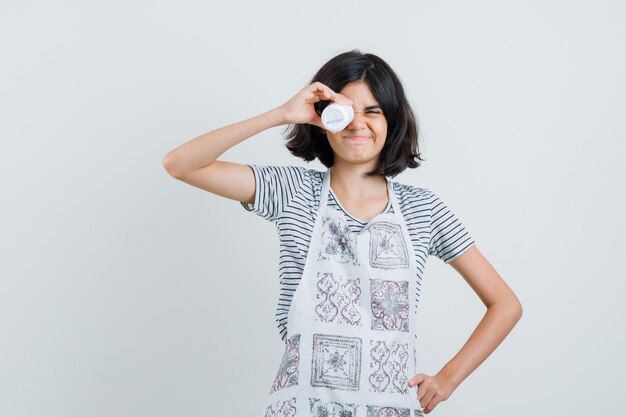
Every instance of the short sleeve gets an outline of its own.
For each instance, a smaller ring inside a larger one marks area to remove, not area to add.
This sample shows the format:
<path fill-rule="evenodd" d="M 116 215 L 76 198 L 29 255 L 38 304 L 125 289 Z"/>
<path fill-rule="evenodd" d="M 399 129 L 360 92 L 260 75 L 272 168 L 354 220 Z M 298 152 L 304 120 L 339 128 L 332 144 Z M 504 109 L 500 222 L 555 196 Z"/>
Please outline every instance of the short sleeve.
<path fill-rule="evenodd" d="M 430 191 L 430 234 L 429 255 L 433 255 L 439 258 L 447 264 L 470 248 L 475 242 L 466 228 L 461 221 L 451 209 L 436 195 Z"/>
<path fill-rule="evenodd" d="M 303 184 L 304 168 L 296 166 L 270 166 L 248 165 L 253 171 L 255 178 L 255 200 L 253 204 L 240 202 L 244 209 L 253 212 L 262 217 L 272 222 L 276 222 L 284 210 L 297 194 Z"/>

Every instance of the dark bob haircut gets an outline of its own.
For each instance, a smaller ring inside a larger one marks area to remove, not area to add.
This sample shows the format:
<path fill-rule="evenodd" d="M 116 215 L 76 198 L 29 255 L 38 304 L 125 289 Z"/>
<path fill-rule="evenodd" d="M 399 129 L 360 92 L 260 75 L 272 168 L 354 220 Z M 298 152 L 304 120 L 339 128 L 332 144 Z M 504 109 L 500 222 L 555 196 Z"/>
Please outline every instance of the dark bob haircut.
<path fill-rule="evenodd" d="M 373 95 L 381 106 L 387 122 L 387 137 L 379 156 L 379 163 L 376 169 L 366 174 L 372 176 L 382 175 L 394 177 L 407 168 L 416 168 L 420 166 L 419 160 L 424 160 L 419 153 L 418 142 L 418 124 L 412 109 L 407 100 L 401 83 L 397 75 L 384 60 L 375 55 L 354 50 L 337 55 L 322 66 L 309 83 L 320 82 L 339 93 L 348 83 L 364 80 L 368 85 Z M 291 125 L 286 132 L 287 148 L 293 155 L 303 158 L 307 162 L 317 158 L 328 168 L 334 164 L 334 154 L 326 136 L 320 127 L 307 123 Z M 318 116 L 331 101 L 321 100 L 314 104 Z"/>

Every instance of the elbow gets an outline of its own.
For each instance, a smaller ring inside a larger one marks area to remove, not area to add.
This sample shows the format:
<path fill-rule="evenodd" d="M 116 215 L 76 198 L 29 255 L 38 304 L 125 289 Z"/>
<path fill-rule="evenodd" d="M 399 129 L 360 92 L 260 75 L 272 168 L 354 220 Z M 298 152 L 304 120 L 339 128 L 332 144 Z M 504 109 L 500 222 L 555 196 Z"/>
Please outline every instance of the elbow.
<path fill-rule="evenodd" d="M 521 318 L 523 314 L 523 309 L 522 305 L 520 301 L 517 297 L 514 297 L 514 299 L 511 303 L 511 307 L 512 315 L 514 316 L 515 322 L 518 322 Z"/>
<path fill-rule="evenodd" d="M 522 305 L 518 300 L 517 317 L 518 322 L 521 318 L 523 314 L 523 309 Z"/>
<path fill-rule="evenodd" d="M 162 160 L 162 164 L 167 173 L 171 176 L 175 178 L 178 178 L 180 170 L 177 167 L 177 165 L 175 159 L 171 154 L 172 153 L 168 153 Z"/>
<path fill-rule="evenodd" d="M 488 306 L 487 309 L 493 308 L 497 309 L 511 321 L 515 324 L 520 320 L 523 314 L 523 308 L 521 303 L 517 297 L 512 293 L 511 296 L 505 298 Z"/>

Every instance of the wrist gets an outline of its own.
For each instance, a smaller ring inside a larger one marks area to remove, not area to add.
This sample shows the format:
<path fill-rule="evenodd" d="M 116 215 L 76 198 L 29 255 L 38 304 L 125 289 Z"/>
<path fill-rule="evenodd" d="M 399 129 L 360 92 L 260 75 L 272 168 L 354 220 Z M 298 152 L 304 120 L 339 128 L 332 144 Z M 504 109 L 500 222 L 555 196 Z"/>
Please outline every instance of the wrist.
<path fill-rule="evenodd" d="M 273 127 L 281 126 L 282 125 L 289 124 L 289 122 L 286 117 L 282 108 L 283 107 L 278 107 L 271 109 L 268 113 L 271 117 Z"/>
<path fill-rule="evenodd" d="M 446 380 L 452 385 L 453 385 L 455 389 L 459 386 L 462 381 L 460 377 L 455 374 L 453 370 L 446 366 L 444 366 L 438 373 L 438 375 Z"/>

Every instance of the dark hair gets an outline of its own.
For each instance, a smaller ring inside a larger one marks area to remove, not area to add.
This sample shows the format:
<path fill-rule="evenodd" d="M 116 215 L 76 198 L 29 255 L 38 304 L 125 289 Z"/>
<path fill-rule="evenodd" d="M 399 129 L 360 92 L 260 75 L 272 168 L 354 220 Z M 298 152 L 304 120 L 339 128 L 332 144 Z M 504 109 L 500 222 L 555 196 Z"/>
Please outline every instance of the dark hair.
<path fill-rule="evenodd" d="M 309 83 L 320 82 L 339 93 L 348 83 L 364 80 L 381 106 L 388 124 L 386 141 L 380 153 L 378 167 L 366 174 L 372 176 L 381 175 L 393 177 L 408 168 L 416 168 L 421 165 L 417 160 L 422 160 L 418 146 L 418 124 L 412 109 L 407 100 L 400 79 L 386 62 L 374 54 L 360 52 L 358 48 L 335 56 L 322 66 Z M 331 167 L 335 161 L 333 151 L 322 129 L 314 125 L 305 123 L 291 125 L 286 133 L 287 149 L 294 155 L 310 161 L 317 157 L 326 167 Z M 331 101 L 323 100 L 313 104 L 319 116 Z"/>

